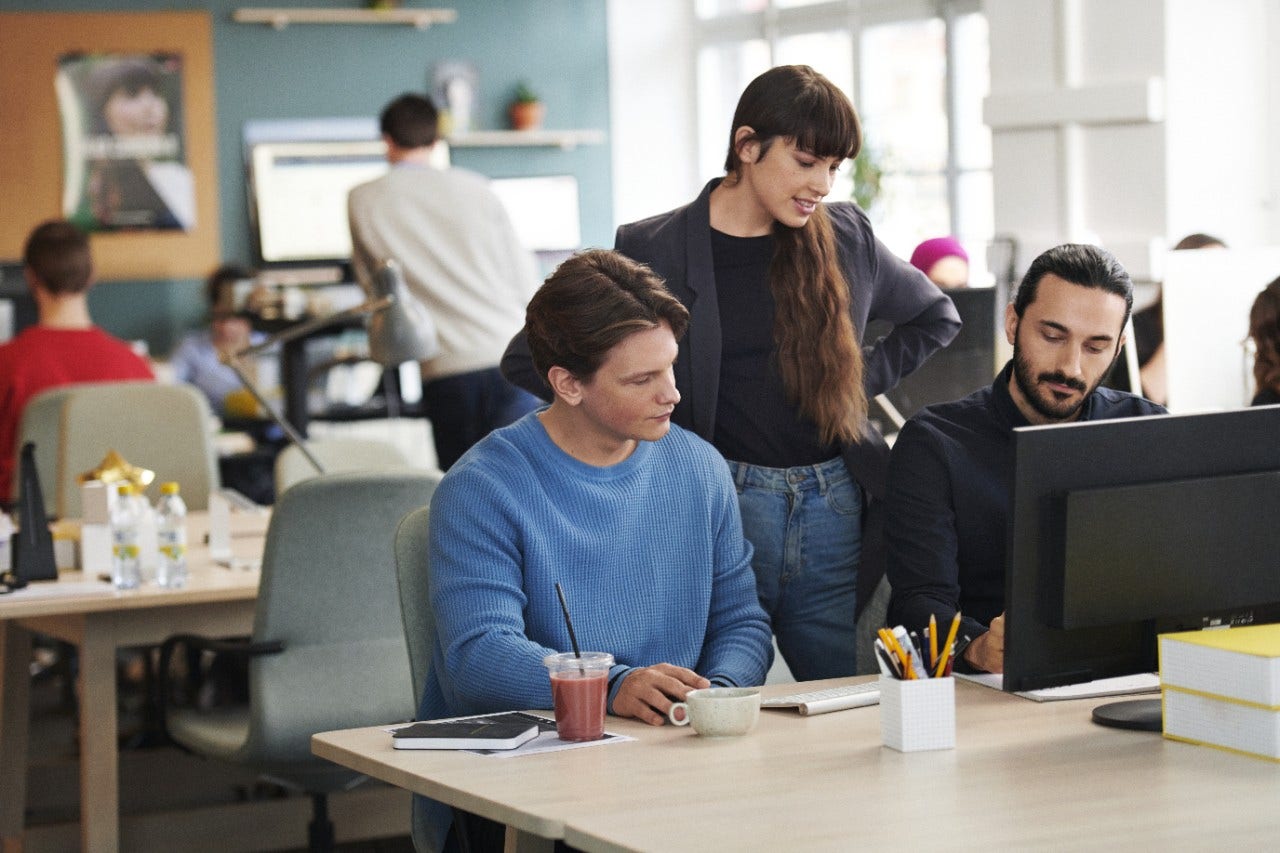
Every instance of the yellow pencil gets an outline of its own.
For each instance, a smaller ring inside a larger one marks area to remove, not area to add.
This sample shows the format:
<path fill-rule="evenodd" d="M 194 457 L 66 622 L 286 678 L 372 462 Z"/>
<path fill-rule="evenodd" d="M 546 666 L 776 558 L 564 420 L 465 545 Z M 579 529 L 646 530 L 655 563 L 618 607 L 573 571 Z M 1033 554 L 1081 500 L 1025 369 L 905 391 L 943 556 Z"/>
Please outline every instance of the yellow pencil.
<path fill-rule="evenodd" d="M 961 619 L 961 614 L 958 610 L 953 618 L 949 631 L 940 656 L 935 668 L 934 677 L 941 677 L 945 669 L 946 662 L 951 653 Z"/>
<path fill-rule="evenodd" d="M 886 629 L 887 639 L 892 643 L 891 647 L 903 666 L 904 676 L 904 680 L 909 680 L 915 676 L 910 661 L 910 654 L 901 644 L 894 633 Z"/>
<path fill-rule="evenodd" d="M 938 658 L 937 627 L 936 616 L 931 614 L 929 622 L 929 630 L 930 656 L 928 666 L 932 668 L 936 666 Z"/>

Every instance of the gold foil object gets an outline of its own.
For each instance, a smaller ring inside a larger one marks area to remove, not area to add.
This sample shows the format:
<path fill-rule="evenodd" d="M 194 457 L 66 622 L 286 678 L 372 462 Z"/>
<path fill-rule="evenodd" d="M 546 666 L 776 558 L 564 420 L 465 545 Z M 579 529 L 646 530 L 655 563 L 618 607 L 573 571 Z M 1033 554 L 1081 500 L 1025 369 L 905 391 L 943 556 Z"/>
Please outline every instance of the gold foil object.
<path fill-rule="evenodd" d="M 78 475 L 77 482 L 81 484 L 91 480 L 97 480 L 109 485 L 127 482 L 141 489 L 150 484 L 155 479 L 155 472 L 131 464 L 113 449 L 109 451 L 96 468 Z"/>

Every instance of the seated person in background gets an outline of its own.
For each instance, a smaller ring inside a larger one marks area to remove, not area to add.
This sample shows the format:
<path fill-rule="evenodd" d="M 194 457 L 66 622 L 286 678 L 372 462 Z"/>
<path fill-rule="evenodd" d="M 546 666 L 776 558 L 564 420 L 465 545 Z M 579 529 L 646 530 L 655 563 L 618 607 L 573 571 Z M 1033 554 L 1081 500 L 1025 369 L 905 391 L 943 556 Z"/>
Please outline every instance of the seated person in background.
<path fill-rule="evenodd" d="M 958 240 L 950 236 L 930 239 L 919 244 L 912 253 L 910 262 L 941 288 L 946 289 L 963 288 L 969 285 L 969 259 L 967 253 Z"/>
<path fill-rule="evenodd" d="M 1253 369 L 1256 387 L 1256 391 L 1251 406 L 1280 404 L 1280 278 L 1277 278 L 1258 294 L 1251 308 L 1249 334 L 1255 346 L 1256 351 Z"/>
<path fill-rule="evenodd" d="M 240 266 L 228 264 L 218 268 L 206 279 L 206 295 L 209 307 L 210 324 L 208 330 L 196 331 L 185 335 L 169 359 L 175 380 L 195 385 L 206 396 L 214 413 L 221 418 L 252 415 L 257 406 L 249 395 L 247 406 L 238 402 L 248 393 L 232 368 L 222 361 L 223 356 L 260 342 L 267 337 L 262 333 L 252 331 L 249 319 L 236 311 L 235 283 L 252 277 L 252 272 Z M 232 403 L 228 412 L 228 397 Z"/>
<path fill-rule="evenodd" d="M 37 307 L 38 323 L 0 347 L 0 501 L 8 501 L 15 469 L 15 445 L 22 411 L 30 399 L 46 389 L 77 383 L 122 380 L 154 380 L 150 365 L 125 342 L 113 337 L 94 325 L 88 310 L 87 293 L 94 277 L 88 237 L 68 221 L 50 220 L 36 227 L 26 241 L 23 257 L 25 278 Z"/>
<path fill-rule="evenodd" d="M 1163 296 L 1161 292 L 1152 304 L 1133 314 L 1134 336 L 1142 391 L 1147 398 L 1163 405 L 1168 403 L 1166 358 L 1163 343 Z M 1221 249 L 1226 247 L 1224 241 L 1206 234 L 1196 233 L 1185 237 L 1175 245 L 1174 250 Z"/>
<path fill-rule="evenodd" d="M 436 619 L 433 654 L 419 713 L 421 719 L 515 709 L 553 707 L 545 655 L 572 649 L 554 585 L 558 580 L 568 596 L 580 649 L 611 652 L 617 661 L 609 676 L 608 712 L 662 726 L 669 707 L 694 688 L 762 684 L 772 659 L 770 624 L 757 599 L 750 546 L 743 536 L 735 488 L 721 457 L 711 445 L 669 421 L 679 397 L 672 368 L 689 313 L 649 269 L 611 251 L 591 250 L 567 259 L 535 294 L 527 309 L 526 326 L 534 364 L 554 393 L 554 401 L 481 440 L 450 469 L 432 499 L 430 538 L 431 600 Z"/>
<path fill-rule="evenodd" d="M 1067 244 L 1045 251 L 1030 266 L 1005 314 L 1006 337 L 1013 346 L 1013 358 L 990 385 L 960 400 L 926 407 L 907 422 L 892 449 L 886 502 L 887 575 L 892 586 L 889 620 L 921 632 L 934 614 L 940 627 L 949 625 L 957 610 L 963 614 L 956 651 L 959 670 L 1002 672 L 1006 535 L 1015 427 L 1160 414 L 1163 408 L 1135 395 L 1099 387 L 1117 357 L 1132 304 L 1132 282 L 1115 257 L 1092 245 Z"/>

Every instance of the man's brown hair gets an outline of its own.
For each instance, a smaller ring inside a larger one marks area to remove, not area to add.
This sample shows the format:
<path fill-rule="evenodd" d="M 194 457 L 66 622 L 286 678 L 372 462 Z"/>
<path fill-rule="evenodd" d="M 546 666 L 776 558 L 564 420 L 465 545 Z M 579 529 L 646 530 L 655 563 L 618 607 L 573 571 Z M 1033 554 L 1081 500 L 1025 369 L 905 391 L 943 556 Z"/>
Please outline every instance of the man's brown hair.
<path fill-rule="evenodd" d="M 64 220 L 50 220 L 39 225 L 30 234 L 25 244 L 23 257 L 24 263 L 47 291 L 56 295 L 71 295 L 84 292 L 89 286 L 92 276 L 92 260 L 87 236 L 73 224 Z"/>
<path fill-rule="evenodd" d="M 528 306 L 526 316 L 527 337 L 534 365 L 544 381 L 553 365 L 561 367 L 580 380 L 589 380 L 602 364 L 610 350 L 629 335 L 666 323 L 679 341 L 688 327 L 689 312 L 666 288 L 661 278 L 648 268 L 613 250 L 586 250 L 564 261 L 537 291 Z"/>

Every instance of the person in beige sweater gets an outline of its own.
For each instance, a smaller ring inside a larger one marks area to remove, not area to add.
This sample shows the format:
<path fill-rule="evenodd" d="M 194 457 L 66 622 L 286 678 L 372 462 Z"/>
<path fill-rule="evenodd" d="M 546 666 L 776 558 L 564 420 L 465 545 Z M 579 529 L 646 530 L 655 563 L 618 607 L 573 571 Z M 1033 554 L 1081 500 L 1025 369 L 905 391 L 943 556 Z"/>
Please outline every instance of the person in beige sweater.
<path fill-rule="evenodd" d="M 537 398 L 507 383 L 497 368 L 508 341 L 523 325 L 525 308 L 540 281 L 534 256 L 521 245 L 504 207 L 481 175 L 459 168 L 437 168 L 428 163 L 438 138 L 438 112 L 429 97 L 406 93 L 393 100 L 381 113 L 380 122 L 391 168 L 383 176 L 354 188 L 347 199 L 353 248 L 352 264 L 357 280 L 370 292 L 374 272 L 385 259 L 399 261 L 411 294 L 428 310 L 437 328 L 441 350 L 437 356 L 422 363 L 425 411 L 432 424 L 440 467 L 447 470 L 470 446 L 494 429 L 509 424 L 540 404 Z"/>

